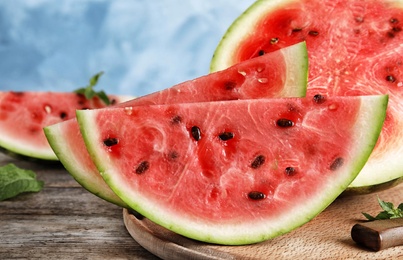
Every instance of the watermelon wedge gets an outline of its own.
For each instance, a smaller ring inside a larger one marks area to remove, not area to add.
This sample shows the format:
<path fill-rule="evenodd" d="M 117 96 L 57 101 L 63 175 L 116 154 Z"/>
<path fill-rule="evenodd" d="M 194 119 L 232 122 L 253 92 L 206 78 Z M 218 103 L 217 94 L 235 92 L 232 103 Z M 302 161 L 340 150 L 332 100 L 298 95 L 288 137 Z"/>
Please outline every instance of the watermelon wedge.
<path fill-rule="evenodd" d="M 75 109 L 101 108 L 107 105 L 97 97 L 90 99 L 86 99 L 84 95 L 74 93 L 48 92 L 17 92 L 9 91 L 7 92 L 0 92 L 0 147 L 9 153 L 27 158 L 31 158 L 47 160 L 56 160 L 58 159 L 49 145 L 47 140 L 43 132 L 43 127 L 49 125 L 64 121 L 75 117 Z M 114 104 L 128 99 L 128 97 L 111 95 L 110 98 Z"/>
<path fill-rule="evenodd" d="M 222 100 L 279 97 L 300 97 L 305 96 L 306 90 L 308 64 L 306 46 L 304 41 L 291 46 L 240 64 L 235 65 L 228 69 L 185 82 L 164 90 L 131 100 L 115 106 L 136 106 L 148 104 L 164 104 L 186 102 L 194 102 Z M 72 176 L 87 190 L 101 198 L 120 206 L 127 207 L 110 189 L 99 174 L 89 155 L 83 142 L 77 122 L 75 119 L 44 128 L 45 133 L 52 148 L 62 163 Z"/>
<path fill-rule="evenodd" d="M 205 242 L 232 245 L 255 243 L 269 239 L 294 229 L 312 219 L 331 203 L 353 180 L 365 164 L 378 138 L 386 112 L 387 96 L 343 97 L 332 97 L 316 96 L 311 98 L 262 99 L 157 105 L 77 111 L 77 118 L 88 150 L 102 176 L 115 193 L 132 208 L 161 226 L 188 237 Z"/>
<path fill-rule="evenodd" d="M 402 104 L 403 92 L 403 1 L 399 0 L 264 0 L 258 0 L 239 17 L 229 28 L 217 47 L 211 63 L 211 71 L 219 70 L 231 65 L 292 44 L 304 40 L 307 44 L 310 66 L 307 96 L 321 95 L 369 95 L 388 94 L 390 98 L 387 118 L 378 144 L 367 164 L 359 175 L 349 187 L 358 189 L 363 188 L 388 182 L 397 183 L 394 179 L 403 177 L 403 108 Z"/>

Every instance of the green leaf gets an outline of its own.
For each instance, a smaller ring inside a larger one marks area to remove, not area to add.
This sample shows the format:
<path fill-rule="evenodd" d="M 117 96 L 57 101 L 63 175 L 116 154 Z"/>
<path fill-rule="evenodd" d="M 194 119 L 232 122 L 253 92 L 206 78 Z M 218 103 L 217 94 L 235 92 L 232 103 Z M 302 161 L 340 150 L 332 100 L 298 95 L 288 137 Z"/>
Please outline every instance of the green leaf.
<path fill-rule="evenodd" d="M 371 221 L 375 220 L 388 219 L 398 218 L 403 217 L 403 203 L 402 203 L 396 208 L 395 209 L 393 203 L 389 202 L 386 202 L 382 200 L 378 197 L 378 202 L 383 211 L 380 212 L 374 217 L 367 213 L 362 213 L 367 219 Z"/>
<path fill-rule="evenodd" d="M 106 105 L 110 105 L 111 103 L 110 99 L 108 97 L 104 91 L 100 91 L 98 92 L 94 91 L 94 87 L 96 86 L 98 82 L 100 77 L 102 76 L 104 72 L 101 71 L 90 78 L 89 83 L 86 87 L 80 88 L 74 91 L 76 93 L 84 95 L 86 98 L 87 99 L 91 99 L 96 96 L 100 98 Z"/>
<path fill-rule="evenodd" d="M 369 220 L 371 221 L 376 220 L 376 218 L 367 213 L 363 212 L 362 214 Z"/>
<path fill-rule="evenodd" d="M 393 211 L 394 205 L 390 202 L 386 202 L 382 201 L 378 196 L 378 202 L 382 209 L 387 212 Z"/>
<path fill-rule="evenodd" d="M 379 213 L 378 214 L 378 215 L 374 218 L 379 220 L 382 219 L 390 219 L 391 217 L 391 213 L 390 215 L 387 211 L 383 211 Z"/>
<path fill-rule="evenodd" d="M 8 199 L 16 196 L 21 193 L 28 192 L 38 192 L 43 189 L 44 182 L 36 180 L 36 175 L 33 171 L 29 170 L 22 169 L 11 163 L 7 164 L 7 165 L 0 167 L 0 201 Z"/>
<path fill-rule="evenodd" d="M 111 102 L 109 98 L 105 92 L 104 91 L 101 91 L 97 92 L 98 97 L 105 103 L 105 104 L 110 105 Z"/>
<path fill-rule="evenodd" d="M 84 94 L 87 99 L 92 99 L 96 94 L 96 92 L 91 88 L 93 87 L 89 88 L 88 87 L 84 90 Z"/>
<path fill-rule="evenodd" d="M 99 78 L 105 73 L 101 71 L 101 72 L 98 73 L 93 76 L 90 80 L 90 86 L 94 86 L 97 85 Z"/>

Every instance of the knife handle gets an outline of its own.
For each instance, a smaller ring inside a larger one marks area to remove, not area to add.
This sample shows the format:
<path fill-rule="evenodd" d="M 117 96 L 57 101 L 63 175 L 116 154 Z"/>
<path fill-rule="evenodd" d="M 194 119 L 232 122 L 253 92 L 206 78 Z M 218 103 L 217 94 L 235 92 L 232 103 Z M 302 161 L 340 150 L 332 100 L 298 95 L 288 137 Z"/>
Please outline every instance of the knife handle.
<path fill-rule="evenodd" d="M 378 220 L 362 223 L 356 224 L 352 227 L 351 234 L 352 239 L 358 244 L 366 247 L 375 251 L 379 251 L 387 248 L 396 246 L 403 245 L 403 218 L 396 218 L 394 219 Z"/>

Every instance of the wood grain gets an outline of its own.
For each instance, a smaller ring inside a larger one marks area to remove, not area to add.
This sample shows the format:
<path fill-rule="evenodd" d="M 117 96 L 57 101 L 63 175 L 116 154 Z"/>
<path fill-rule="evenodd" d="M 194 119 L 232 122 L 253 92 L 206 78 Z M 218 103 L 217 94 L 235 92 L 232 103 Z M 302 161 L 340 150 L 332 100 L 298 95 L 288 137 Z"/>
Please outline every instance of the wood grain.
<path fill-rule="evenodd" d="M 140 221 L 130 215 L 125 216 L 126 226 L 122 216 L 122 209 L 98 198 L 85 190 L 74 180 L 60 164 L 45 164 L 41 162 L 32 162 L 16 159 L 0 154 L 0 166 L 11 162 L 22 168 L 34 170 L 40 180 L 45 182 L 45 188 L 39 193 L 26 193 L 0 203 L 0 259 L 159 259 L 156 255 L 166 259 L 237 259 L 298 259 L 302 258 L 317 259 L 403 259 L 403 247 L 393 247 L 376 253 L 358 246 L 351 240 L 350 231 L 353 225 L 363 220 L 362 211 L 375 214 L 380 210 L 376 198 L 377 194 L 383 199 L 397 203 L 403 201 L 403 186 L 401 185 L 389 190 L 362 196 L 340 198 L 310 223 L 290 233 L 267 242 L 248 246 L 221 246 L 205 244 L 182 237 L 155 225 L 147 220 Z M 137 241 L 129 234 L 128 230 L 137 232 Z M 144 244 L 152 253 L 143 248 L 140 244 Z M 134 218 L 128 221 L 127 217 Z"/>
<path fill-rule="evenodd" d="M 98 198 L 81 187 L 67 172 L 60 164 L 45 164 L 41 162 L 29 162 L 16 159 L 0 154 L 0 166 L 10 163 L 14 163 L 20 167 L 34 170 L 37 174 L 37 178 L 46 182 L 43 190 L 37 193 L 26 193 L 5 201 L 0 201 L 0 259 L 106 259 L 159 259 L 143 248 L 130 236 L 125 227 L 122 218 L 122 209 Z"/>
<path fill-rule="evenodd" d="M 161 258 L 170 259 L 176 255 L 175 259 L 299 259 L 303 258 L 314 259 L 403 259 L 403 246 L 394 247 L 375 252 L 357 245 L 351 238 L 351 230 L 355 223 L 362 223 L 365 219 L 360 212 L 366 212 L 374 215 L 381 211 L 377 201 L 377 196 L 384 200 L 399 203 L 403 201 L 403 185 L 377 193 L 352 197 L 339 198 L 313 220 L 305 225 L 289 233 L 269 241 L 253 245 L 239 246 L 225 246 L 213 245 L 199 242 L 183 237 L 154 224 L 146 218 L 138 219 L 127 211 L 123 212 L 126 227 L 137 242 Z"/>

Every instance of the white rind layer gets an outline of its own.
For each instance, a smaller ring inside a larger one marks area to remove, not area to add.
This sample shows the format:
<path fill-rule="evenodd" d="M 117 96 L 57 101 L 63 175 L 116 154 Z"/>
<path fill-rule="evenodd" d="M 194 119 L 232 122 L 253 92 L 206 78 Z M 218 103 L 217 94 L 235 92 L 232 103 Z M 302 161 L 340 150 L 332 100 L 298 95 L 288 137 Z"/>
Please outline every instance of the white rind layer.
<path fill-rule="evenodd" d="M 354 179 L 362 168 L 370 155 L 380 133 L 385 116 L 388 99 L 386 95 L 361 97 L 361 107 L 354 129 L 354 144 L 350 148 L 350 158 L 336 178 L 329 178 L 327 183 L 315 194 L 308 198 L 304 198 L 303 204 L 299 202 L 292 206 L 288 205 L 281 214 L 273 218 L 247 220 L 237 223 L 209 222 L 179 214 L 173 209 L 157 203 L 142 195 L 135 190 L 130 188 L 120 173 L 115 171 L 116 168 L 104 149 L 98 149 L 97 140 L 102 140 L 96 130 L 95 116 L 98 111 L 77 111 L 77 117 L 88 149 L 94 161 L 105 180 L 118 196 L 131 207 L 151 220 L 175 232 L 194 239 L 212 243 L 232 245 L 248 244 L 263 241 L 291 231 L 309 221 L 322 211 L 340 195 Z"/>
<path fill-rule="evenodd" d="M 380 94 L 386 94 L 390 95 L 390 107 L 397 107 L 392 112 L 395 120 L 393 127 L 398 130 L 394 131 L 393 136 L 389 136 L 390 141 L 384 141 L 389 143 L 385 149 L 377 149 L 373 156 L 369 160 L 359 175 L 351 184 L 349 188 L 353 190 L 357 188 L 357 191 L 373 186 L 379 186 L 398 179 L 403 179 L 403 162 L 402 158 L 403 150 L 403 133 L 398 129 L 403 129 L 403 109 L 401 105 L 401 96 L 390 93 L 386 87 L 382 93 L 372 93 L 373 95 Z M 242 42 L 252 36 L 253 32 L 252 28 L 262 19 L 272 12 L 290 4 L 301 2 L 298 0 L 258 0 L 236 19 L 226 32 L 217 47 L 215 51 L 211 62 L 210 69 L 212 71 L 220 70 L 232 65 L 234 62 L 234 53 L 237 53 Z M 384 3 L 390 4 L 390 6 L 403 9 L 403 0 L 383 0 Z M 374 59 L 382 59 L 383 56 L 378 57 L 374 55 Z M 399 53 L 403 44 L 395 51 Z"/>

